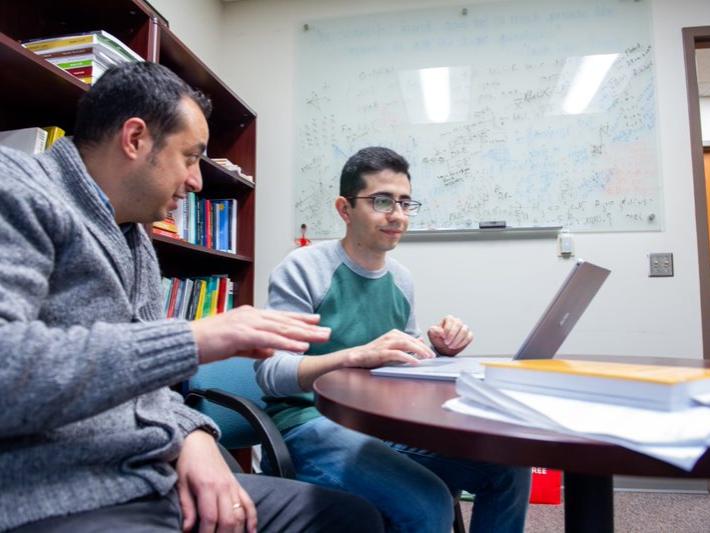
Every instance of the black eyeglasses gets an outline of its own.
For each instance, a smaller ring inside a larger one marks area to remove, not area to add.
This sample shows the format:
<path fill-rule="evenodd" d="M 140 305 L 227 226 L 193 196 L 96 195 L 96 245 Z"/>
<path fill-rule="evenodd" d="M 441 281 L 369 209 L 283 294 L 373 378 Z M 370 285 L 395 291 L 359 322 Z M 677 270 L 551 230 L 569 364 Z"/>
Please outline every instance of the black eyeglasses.
<path fill-rule="evenodd" d="M 420 202 L 409 199 L 395 200 L 389 196 L 379 195 L 375 195 L 371 196 L 352 196 L 347 199 L 368 199 L 372 201 L 373 209 L 378 212 L 385 213 L 393 213 L 398 203 L 404 213 L 409 216 L 415 216 L 422 204 Z"/>

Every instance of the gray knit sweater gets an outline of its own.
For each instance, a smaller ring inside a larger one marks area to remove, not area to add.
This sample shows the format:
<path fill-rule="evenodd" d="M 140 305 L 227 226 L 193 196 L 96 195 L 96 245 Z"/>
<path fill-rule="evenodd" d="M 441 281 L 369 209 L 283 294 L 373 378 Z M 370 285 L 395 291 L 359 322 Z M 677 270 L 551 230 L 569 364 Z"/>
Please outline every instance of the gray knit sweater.
<path fill-rule="evenodd" d="M 213 422 L 182 404 L 181 397 L 165 387 L 193 375 L 198 365 L 196 347 L 187 321 L 162 319 L 159 274 L 156 257 L 142 226 L 134 225 L 123 235 L 70 140 L 62 139 L 48 153 L 33 157 L 0 147 L 0 531 L 47 517 L 82 511 L 122 502 L 153 493 L 166 494 L 177 480 L 170 462 L 177 458 L 185 434 Z"/>

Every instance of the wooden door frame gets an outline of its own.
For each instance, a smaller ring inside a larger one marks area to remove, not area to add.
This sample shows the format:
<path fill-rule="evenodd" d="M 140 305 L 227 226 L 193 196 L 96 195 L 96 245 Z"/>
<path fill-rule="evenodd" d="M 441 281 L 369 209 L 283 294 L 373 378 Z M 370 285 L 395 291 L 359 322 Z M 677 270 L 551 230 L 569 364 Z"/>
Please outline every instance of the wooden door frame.
<path fill-rule="evenodd" d="M 682 33 L 686 75 L 693 175 L 697 241 L 699 268 L 699 278 L 701 309 L 701 320 L 703 351 L 703 359 L 710 359 L 710 238 L 708 228 L 708 207 L 706 199 L 706 180 L 704 170 L 704 162 L 701 127 L 698 82 L 695 51 L 699 48 L 710 48 L 710 26 L 683 28 Z"/>

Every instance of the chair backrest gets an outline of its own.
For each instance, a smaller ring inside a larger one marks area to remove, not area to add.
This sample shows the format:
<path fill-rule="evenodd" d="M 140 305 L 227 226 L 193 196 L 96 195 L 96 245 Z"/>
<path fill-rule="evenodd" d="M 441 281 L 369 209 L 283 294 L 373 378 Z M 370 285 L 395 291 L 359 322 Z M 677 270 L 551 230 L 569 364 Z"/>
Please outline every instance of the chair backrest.
<path fill-rule="evenodd" d="M 263 409 L 262 392 L 256 382 L 253 359 L 236 357 L 230 359 L 200 366 L 197 373 L 188 381 L 188 389 L 221 389 L 252 401 Z M 243 417 L 234 411 L 211 402 L 200 399 L 194 407 L 212 418 L 220 428 L 222 432 L 221 444 L 228 449 L 235 449 L 244 448 L 259 444 L 259 439 L 256 433 Z"/>

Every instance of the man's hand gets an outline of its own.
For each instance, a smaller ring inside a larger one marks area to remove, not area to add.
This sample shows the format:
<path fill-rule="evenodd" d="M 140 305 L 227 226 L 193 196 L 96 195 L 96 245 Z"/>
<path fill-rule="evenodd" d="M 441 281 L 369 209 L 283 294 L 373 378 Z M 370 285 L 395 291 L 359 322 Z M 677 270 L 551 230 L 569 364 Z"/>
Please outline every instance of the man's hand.
<path fill-rule="evenodd" d="M 177 462 L 178 486 L 179 499 L 184 518 L 183 531 L 190 531 L 199 518 L 199 533 L 225 532 L 242 532 L 257 533 L 257 518 L 255 506 L 249 496 L 239 484 L 222 457 L 212 436 L 204 431 L 198 430 L 187 435 Z"/>
<path fill-rule="evenodd" d="M 448 315 L 437 325 L 432 326 L 428 331 L 428 336 L 432 345 L 440 354 L 448 356 L 455 356 L 468 346 L 473 339 L 473 334 L 465 324 L 458 318 Z"/>
<path fill-rule="evenodd" d="M 295 313 L 257 309 L 250 306 L 242 306 L 221 314 L 191 322 L 191 326 L 198 349 L 200 363 L 207 363 L 234 356 L 265 358 L 271 356 L 275 350 L 283 350 L 295 352 L 305 352 L 310 342 L 326 342 L 330 335 L 330 329 L 317 326 L 320 319 L 318 315 Z"/>
<path fill-rule="evenodd" d="M 320 376 L 330 371 L 342 368 L 374 368 L 391 363 L 411 363 L 415 364 L 421 359 L 427 359 L 435 357 L 435 353 L 421 340 L 413 337 L 399 330 L 394 329 L 367 344 L 315 357 L 303 357 L 298 368 L 298 380 L 300 388 L 305 391 L 312 390 L 314 381 Z"/>
<path fill-rule="evenodd" d="M 436 356 L 431 349 L 421 340 L 413 337 L 399 330 L 394 329 L 367 344 L 347 350 L 347 357 L 345 367 L 374 368 L 391 363 L 415 363 L 420 359 L 428 359 Z"/>

